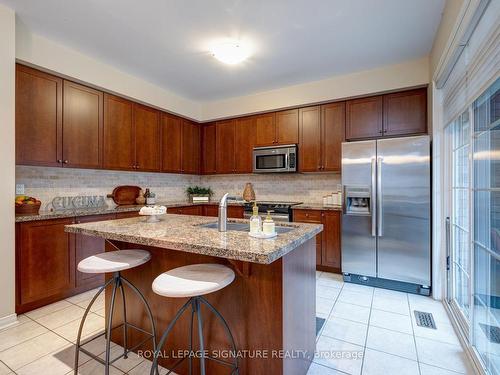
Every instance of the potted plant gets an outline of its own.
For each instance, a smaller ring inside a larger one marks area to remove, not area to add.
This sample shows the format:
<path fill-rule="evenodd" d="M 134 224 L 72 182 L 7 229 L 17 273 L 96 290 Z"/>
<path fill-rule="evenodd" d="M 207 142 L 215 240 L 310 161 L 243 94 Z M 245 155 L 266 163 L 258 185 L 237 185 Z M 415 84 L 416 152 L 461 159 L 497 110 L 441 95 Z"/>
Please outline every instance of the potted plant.
<path fill-rule="evenodd" d="M 200 202 L 209 202 L 211 197 L 213 196 L 213 192 L 209 186 L 208 188 L 197 186 L 190 186 L 186 189 L 186 193 L 191 203 Z"/>

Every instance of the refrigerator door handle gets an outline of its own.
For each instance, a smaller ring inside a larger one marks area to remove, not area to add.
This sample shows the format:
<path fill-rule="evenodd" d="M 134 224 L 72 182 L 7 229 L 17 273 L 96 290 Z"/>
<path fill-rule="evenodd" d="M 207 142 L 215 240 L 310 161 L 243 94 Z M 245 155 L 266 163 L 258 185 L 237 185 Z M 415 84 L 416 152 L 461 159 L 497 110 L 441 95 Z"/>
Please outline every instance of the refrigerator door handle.
<path fill-rule="evenodd" d="M 376 232 L 377 225 L 376 227 L 377 222 L 376 193 L 377 180 L 376 173 L 376 159 L 372 157 L 371 162 L 371 195 L 370 199 L 371 203 L 371 217 L 372 223 L 371 221 L 372 226 L 371 230 L 372 234 L 372 237 L 374 237 L 378 234 Z"/>
<path fill-rule="evenodd" d="M 378 236 L 381 237 L 383 236 L 383 228 L 382 195 L 382 164 L 383 158 L 379 157 L 377 159 L 377 212 L 378 232 Z"/>

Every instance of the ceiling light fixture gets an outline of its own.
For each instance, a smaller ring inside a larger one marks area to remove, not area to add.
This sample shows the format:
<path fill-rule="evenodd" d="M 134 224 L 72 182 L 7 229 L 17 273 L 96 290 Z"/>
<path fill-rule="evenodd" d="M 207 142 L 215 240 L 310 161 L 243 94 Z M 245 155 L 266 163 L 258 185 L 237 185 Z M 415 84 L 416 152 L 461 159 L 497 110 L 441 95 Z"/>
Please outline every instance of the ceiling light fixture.
<path fill-rule="evenodd" d="M 241 42 L 237 41 L 224 41 L 226 42 L 219 43 L 212 46 L 211 51 L 212 55 L 218 60 L 226 64 L 231 65 L 237 64 L 248 58 L 250 54 L 250 50 L 246 46 L 241 44 Z"/>

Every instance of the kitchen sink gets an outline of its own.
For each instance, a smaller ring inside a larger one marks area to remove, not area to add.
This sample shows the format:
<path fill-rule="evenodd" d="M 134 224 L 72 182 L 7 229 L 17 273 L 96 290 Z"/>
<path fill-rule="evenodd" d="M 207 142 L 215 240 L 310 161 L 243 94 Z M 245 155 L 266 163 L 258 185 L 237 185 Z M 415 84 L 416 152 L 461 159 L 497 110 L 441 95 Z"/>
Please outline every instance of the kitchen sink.
<path fill-rule="evenodd" d="M 240 223 L 228 222 L 226 227 L 228 231 L 237 231 L 248 232 L 249 230 L 249 224 L 247 223 Z M 276 225 L 275 228 L 276 233 L 280 234 L 289 232 L 294 229 L 293 227 L 289 227 L 281 226 Z M 214 223 L 201 224 L 200 227 L 205 228 L 214 229 L 218 229 L 218 223 L 216 222 L 212 222 Z"/>

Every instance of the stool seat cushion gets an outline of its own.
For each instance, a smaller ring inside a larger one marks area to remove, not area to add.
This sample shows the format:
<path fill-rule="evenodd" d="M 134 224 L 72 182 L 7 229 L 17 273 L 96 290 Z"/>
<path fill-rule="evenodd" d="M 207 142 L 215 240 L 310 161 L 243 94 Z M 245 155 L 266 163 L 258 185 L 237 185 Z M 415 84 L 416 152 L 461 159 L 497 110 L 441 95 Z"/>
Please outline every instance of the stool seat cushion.
<path fill-rule="evenodd" d="M 79 262 L 77 269 L 81 272 L 86 273 L 105 273 L 116 272 L 133 268 L 148 262 L 152 257 L 148 251 L 136 249 L 123 250 L 100 253 L 86 258 Z"/>
<path fill-rule="evenodd" d="M 199 296 L 214 292 L 227 286 L 234 280 L 235 276 L 233 270 L 226 266 L 218 264 L 196 264 L 176 268 L 161 274 L 153 281 L 152 288 L 154 292 L 160 295 L 168 297 L 190 297 Z"/>

